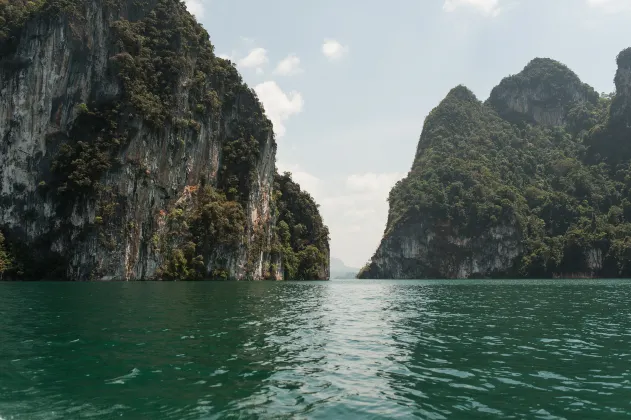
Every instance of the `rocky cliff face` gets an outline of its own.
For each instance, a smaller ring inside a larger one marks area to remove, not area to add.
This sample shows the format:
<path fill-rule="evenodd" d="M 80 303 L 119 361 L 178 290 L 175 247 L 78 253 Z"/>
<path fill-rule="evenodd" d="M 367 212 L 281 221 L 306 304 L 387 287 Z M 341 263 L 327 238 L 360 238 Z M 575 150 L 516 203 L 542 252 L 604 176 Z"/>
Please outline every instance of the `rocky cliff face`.
<path fill-rule="evenodd" d="M 359 274 L 359 278 L 452 278 L 591 276 L 615 277 L 631 275 L 631 245 L 627 239 L 631 228 L 631 203 L 627 199 L 631 191 L 628 157 L 624 158 L 629 131 L 626 124 L 631 112 L 625 105 L 631 86 L 629 50 L 618 56 L 619 69 L 616 78 L 617 94 L 613 97 L 601 97 L 562 64 L 546 59 L 534 59 L 520 74 L 504 79 L 484 104 L 463 86 L 457 87 L 427 116 L 411 172 L 389 193 L 390 210 L 384 238 L 371 261 Z"/>
<path fill-rule="evenodd" d="M 598 101 L 598 94 L 589 86 L 581 82 L 577 75 L 561 64 L 553 60 L 537 58 L 530 62 L 520 74 L 505 78 L 497 87 L 492 90 L 488 103 L 504 118 L 513 121 L 525 121 L 548 126 L 562 126 L 566 124 L 568 111 L 573 104 L 585 102 L 594 103 Z"/>
<path fill-rule="evenodd" d="M 447 231 L 452 227 L 447 224 L 440 226 L 412 222 L 397 226 L 396 230 L 384 238 L 369 267 L 361 273 L 363 278 L 393 279 L 452 278 L 468 278 L 483 277 L 507 272 L 511 270 L 515 260 L 523 251 L 520 232 L 512 225 L 495 226 L 478 236 L 473 237 Z"/>
<path fill-rule="evenodd" d="M 178 0 L 156 0 L 147 2 L 99 0 L 61 2 L 50 0 L 40 9 L 28 11 L 1 42 L 0 85 L 0 223 L 17 261 L 14 277 L 120 280 L 217 276 L 240 279 L 283 278 L 282 255 L 272 256 L 271 249 L 276 216 L 272 199 L 276 145 L 272 129 L 254 92 L 245 86 L 233 65 L 215 56 L 207 35 Z"/>

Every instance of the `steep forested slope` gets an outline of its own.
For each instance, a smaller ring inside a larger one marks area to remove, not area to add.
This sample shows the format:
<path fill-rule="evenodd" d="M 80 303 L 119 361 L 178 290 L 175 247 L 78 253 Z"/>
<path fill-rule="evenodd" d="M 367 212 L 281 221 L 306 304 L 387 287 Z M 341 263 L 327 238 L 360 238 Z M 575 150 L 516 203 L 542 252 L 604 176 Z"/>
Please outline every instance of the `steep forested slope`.
<path fill-rule="evenodd" d="M 550 59 L 534 59 L 520 74 L 505 78 L 483 104 L 465 86 L 456 87 L 427 117 L 412 168 L 407 177 L 395 186 L 389 196 L 390 210 L 383 240 L 372 260 L 360 273 L 361 278 L 428 278 L 599 276 L 631 276 L 631 134 L 629 122 L 631 115 L 631 49 L 619 54 L 615 95 L 599 95 L 562 64 Z"/>

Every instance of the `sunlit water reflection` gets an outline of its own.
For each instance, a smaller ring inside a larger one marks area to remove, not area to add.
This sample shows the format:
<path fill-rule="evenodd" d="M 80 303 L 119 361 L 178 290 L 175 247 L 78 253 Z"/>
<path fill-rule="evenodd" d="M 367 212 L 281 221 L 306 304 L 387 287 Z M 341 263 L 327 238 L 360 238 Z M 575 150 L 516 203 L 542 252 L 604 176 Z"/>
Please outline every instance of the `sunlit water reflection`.
<path fill-rule="evenodd" d="M 54 283 L 20 284 L 0 283 L 0 417 L 8 419 L 55 419 L 99 417 L 198 419 L 233 418 L 473 418 L 627 418 L 631 413 L 631 281 L 505 281 L 445 282 L 435 281 L 385 282 L 335 281 L 308 283 L 154 283 L 70 284 Z"/>

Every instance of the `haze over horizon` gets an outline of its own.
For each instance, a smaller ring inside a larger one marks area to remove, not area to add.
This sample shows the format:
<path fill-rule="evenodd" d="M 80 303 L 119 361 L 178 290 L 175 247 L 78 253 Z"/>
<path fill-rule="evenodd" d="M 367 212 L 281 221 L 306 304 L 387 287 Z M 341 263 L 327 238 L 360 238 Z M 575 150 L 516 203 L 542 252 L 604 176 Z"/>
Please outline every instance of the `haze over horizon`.
<path fill-rule="evenodd" d="M 425 116 L 437 105 L 451 88 L 463 83 L 483 101 L 504 76 L 518 72 L 534 57 L 549 57 L 564 63 L 599 92 L 612 92 L 616 53 L 630 46 L 631 28 L 625 22 L 631 14 L 631 0 L 491 0 L 400 0 L 395 7 L 375 0 L 340 2 L 324 0 L 312 5 L 280 0 L 262 3 L 251 0 L 186 0 L 187 5 L 208 31 L 218 54 L 235 62 L 247 83 L 255 89 L 274 125 L 278 144 L 277 167 L 293 173 L 295 180 L 317 200 L 323 217 L 331 232 L 331 255 L 354 267 L 361 267 L 372 255 L 379 244 L 387 220 L 389 190 L 410 169 Z"/>

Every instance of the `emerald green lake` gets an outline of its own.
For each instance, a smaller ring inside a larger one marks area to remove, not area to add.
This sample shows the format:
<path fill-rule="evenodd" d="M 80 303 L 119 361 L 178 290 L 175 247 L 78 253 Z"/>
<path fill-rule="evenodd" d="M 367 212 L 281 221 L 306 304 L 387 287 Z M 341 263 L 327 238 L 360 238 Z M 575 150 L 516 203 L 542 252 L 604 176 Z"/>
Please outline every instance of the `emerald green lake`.
<path fill-rule="evenodd" d="M 631 414 L 631 281 L 329 281 L 325 282 L 161 283 L 0 283 L 0 419 L 130 418 L 135 419 L 304 418 L 426 418 L 431 419 L 472 418 L 585 419 L 629 418 Z"/>

